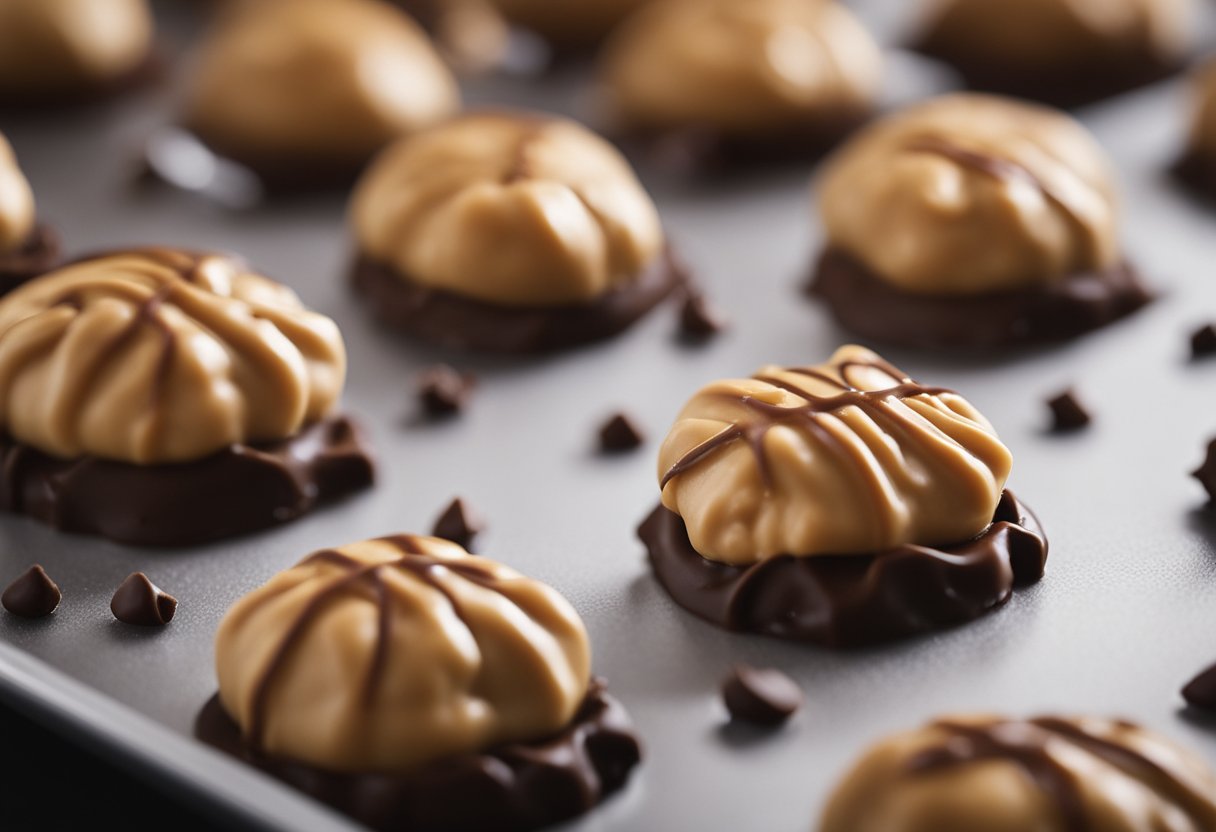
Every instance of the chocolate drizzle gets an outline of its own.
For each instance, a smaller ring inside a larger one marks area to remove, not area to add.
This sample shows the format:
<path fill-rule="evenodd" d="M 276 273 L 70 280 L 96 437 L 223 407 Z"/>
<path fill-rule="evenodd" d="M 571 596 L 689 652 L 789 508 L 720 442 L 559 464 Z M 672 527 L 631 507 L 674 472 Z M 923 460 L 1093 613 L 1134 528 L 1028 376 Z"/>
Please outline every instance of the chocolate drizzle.
<path fill-rule="evenodd" d="M 1097 758 L 1143 784 L 1183 813 L 1199 828 L 1208 828 L 1216 819 L 1216 802 L 1185 782 L 1173 771 L 1126 744 L 1091 733 L 1075 722 L 1055 717 L 1043 717 L 1025 721 L 1004 721 L 975 725 L 949 720 L 936 721 L 932 727 L 949 735 L 943 743 L 919 753 L 908 763 L 908 773 L 913 776 L 932 773 L 986 760 L 1004 760 L 1018 765 L 1053 803 L 1069 832 L 1090 832 L 1096 822 L 1089 815 L 1083 790 L 1078 779 L 1081 775 L 1050 752 L 1056 743 L 1068 744 Z M 1115 722 L 1113 727 L 1130 730 L 1137 727 L 1127 722 Z"/>
<path fill-rule="evenodd" d="M 581 815 L 623 787 L 641 758 L 641 745 L 622 706 L 607 693 L 604 681 L 592 679 L 586 697 L 570 724 L 555 735 L 527 742 L 508 743 L 482 752 L 441 760 L 404 774 L 373 772 L 350 774 L 331 772 L 283 758 L 267 756 L 243 740 L 239 730 L 215 696 L 204 707 L 196 720 L 195 733 L 201 740 L 260 769 L 380 832 L 527 832 Z"/>
<path fill-rule="evenodd" d="M 444 596 L 458 616 L 463 617 L 459 599 L 435 573 L 443 570 L 491 591 L 502 592 L 501 582 L 493 572 L 479 563 L 430 555 L 418 538 L 410 535 L 397 535 L 378 539 L 400 551 L 400 557 L 392 561 L 368 564 L 332 549 L 319 551 L 305 559 L 301 564 L 323 563 L 341 569 L 344 574 L 320 590 L 306 605 L 289 628 L 266 664 L 251 696 L 250 719 L 244 739 L 251 747 L 261 749 L 270 690 L 284 665 L 308 630 L 330 604 L 347 593 L 357 592 L 369 595 L 377 606 L 379 626 L 372 660 L 363 683 L 363 700 L 369 705 L 373 703 L 388 659 L 388 649 L 391 638 L 391 605 L 383 575 L 388 569 L 406 572 Z"/>
<path fill-rule="evenodd" d="M 792 423 L 812 429 L 834 452 L 841 452 L 840 442 L 819 424 L 816 417 L 854 406 L 889 430 L 900 430 L 905 418 L 886 404 L 891 399 L 901 400 L 922 395 L 935 396 L 954 392 L 945 388 L 927 387 L 912 380 L 901 371 L 879 358 L 866 361 L 845 361 L 834 366 L 840 378 L 812 368 L 786 368 L 782 372 L 803 376 L 828 385 L 840 392 L 826 397 L 775 376 L 759 375 L 754 378 L 799 397 L 804 404 L 793 406 L 774 405 L 745 394 L 737 400 L 756 416 L 754 421 L 736 422 L 693 448 L 671 466 L 661 477 L 660 487 L 664 489 L 670 481 L 695 467 L 716 451 L 736 441 L 745 441 L 754 453 L 763 483 L 768 487 L 773 483 L 763 444 L 771 428 Z M 879 370 L 896 382 L 892 386 L 873 391 L 860 390 L 849 380 L 850 372 L 859 367 Z"/>
<path fill-rule="evenodd" d="M 881 643 L 974 620 L 1004 604 L 1015 589 L 1032 585 L 1043 576 L 1049 546 L 1033 514 L 1006 490 L 997 508 L 991 526 L 974 539 L 949 546 L 902 545 L 873 555 L 844 555 L 801 557 L 783 555 L 741 568 L 705 559 L 692 547 L 682 518 L 659 505 L 637 530 L 647 548 L 656 578 L 678 604 L 699 617 L 726 629 L 844 648 Z"/>

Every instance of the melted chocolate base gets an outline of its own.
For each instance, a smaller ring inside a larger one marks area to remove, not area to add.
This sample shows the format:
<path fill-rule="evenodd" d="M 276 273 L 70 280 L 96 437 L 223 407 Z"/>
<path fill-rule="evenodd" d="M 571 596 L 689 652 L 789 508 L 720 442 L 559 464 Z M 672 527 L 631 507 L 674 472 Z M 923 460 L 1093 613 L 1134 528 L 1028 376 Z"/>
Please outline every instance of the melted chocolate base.
<path fill-rule="evenodd" d="M 208 701 L 195 722 L 197 738 L 258 768 L 377 831 L 388 832 L 526 832 L 582 815 L 623 787 L 641 757 L 641 745 L 622 706 L 606 693 L 604 681 L 595 679 L 572 723 L 558 735 L 536 742 L 507 744 L 479 754 L 470 754 L 435 763 L 409 775 L 332 773 L 304 764 L 260 754 L 243 741 L 238 727 L 215 697 Z"/>
<path fill-rule="evenodd" d="M 165 76 L 167 63 L 165 56 L 155 47 L 143 61 L 132 69 L 114 78 L 92 82 L 86 81 L 72 87 L 59 90 L 0 90 L 0 114 L 40 113 L 69 108 L 88 107 L 108 102 L 157 83 Z"/>
<path fill-rule="evenodd" d="M 1157 54 L 1137 49 L 1115 49 L 1096 59 L 1089 55 L 1064 63 L 1049 64 L 1028 62 L 1021 66 L 998 60 L 975 44 L 965 43 L 930 32 L 911 47 L 916 51 L 949 65 L 959 73 L 969 89 L 1034 100 L 1063 108 L 1080 107 L 1161 81 L 1181 71 L 1186 62 L 1164 60 Z"/>
<path fill-rule="evenodd" d="M 808 288 L 809 294 L 824 299 L 841 325 L 867 338 L 898 345 L 929 348 L 962 347 L 996 348 L 1067 340 L 1126 317 L 1151 302 L 1155 295 L 1143 284 L 1137 271 L 1126 262 L 1104 272 L 1076 274 L 1055 283 L 1018 291 L 1006 291 L 970 296 L 921 295 L 905 292 L 888 284 L 853 256 L 830 247 L 822 253 Z"/>
<path fill-rule="evenodd" d="M 1193 194 L 1208 201 L 1216 207 L 1216 155 L 1195 152 L 1191 151 L 1182 156 L 1171 168 L 1171 172 L 1177 181 L 1184 186 Z"/>
<path fill-rule="evenodd" d="M 736 171 L 791 164 L 817 162 L 871 119 L 870 112 L 839 112 L 808 123 L 791 125 L 786 129 L 745 135 L 725 132 L 711 127 L 655 128 L 638 127 L 624 130 L 616 140 L 628 156 L 644 164 L 685 175 L 721 175 Z"/>
<path fill-rule="evenodd" d="M 660 505 L 637 530 L 649 550 L 650 562 L 658 580 L 677 603 L 699 617 L 730 630 L 762 634 L 835 648 L 850 648 L 880 643 L 969 622 L 1006 603 L 1014 590 L 1038 582 L 1044 572 L 1049 546 L 1034 515 L 1007 490 L 997 507 L 991 526 L 979 537 L 958 545 L 938 547 L 903 545 L 873 556 L 776 557 L 742 568 L 705 559 L 691 546 L 683 519 Z"/>
<path fill-rule="evenodd" d="M 0 294 L 6 294 L 26 282 L 55 268 L 60 262 L 61 248 L 58 236 L 49 226 L 39 225 L 31 233 L 29 237 L 20 248 L 5 254 L 0 254 Z"/>
<path fill-rule="evenodd" d="M 292 521 L 320 504 L 370 486 L 374 479 L 374 462 L 360 431 L 348 417 L 338 416 L 307 428 L 288 440 L 258 445 L 237 444 L 204 459 L 182 464 L 143 466 L 88 457 L 72 460 L 58 459 L 7 437 L 0 437 L 0 509 L 27 515 L 62 531 L 95 534 L 124 544 L 157 546 L 192 545 L 243 534 Z"/>
<path fill-rule="evenodd" d="M 550 307 L 514 307 L 494 304 L 423 286 L 399 274 L 391 267 L 362 256 L 357 259 L 352 271 L 352 282 L 357 291 L 366 296 L 375 315 L 386 324 L 420 340 L 456 348 L 514 354 L 547 352 L 606 339 L 628 328 L 687 281 L 684 270 L 669 253 L 660 257 L 630 284 L 609 291 L 590 303 Z"/>

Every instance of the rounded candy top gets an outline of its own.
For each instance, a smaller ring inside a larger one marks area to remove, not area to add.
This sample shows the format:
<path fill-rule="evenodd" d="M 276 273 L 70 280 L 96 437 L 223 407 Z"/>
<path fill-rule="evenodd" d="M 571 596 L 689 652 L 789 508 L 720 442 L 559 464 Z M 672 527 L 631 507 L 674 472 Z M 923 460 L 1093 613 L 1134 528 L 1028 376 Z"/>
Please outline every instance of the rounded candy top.
<path fill-rule="evenodd" d="M 0 300 L 0 424 L 12 437 L 60 459 L 86 455 L 143 465 L 193 461 L 236 443 L 269 442 L 287 438 L 326 415 L 340 397 L 347 363 L 341 335 L 332 320 L 305 309 L 291 290 L 251 271 L 232 257 L 167 249 L 135 249 L 76 262 L 24 284 Z"/>
<path fill-rule="evenodd" d="M 603 75 L 615 114 L 628 126 L 645 129 L 700 127 L 742 134 L 793 127 L 822 118 L 851 118 L 870 110 L 880 90 L 882 59 L 876 44 L 850 11 L 839 4 L 797 0 L 662 0 L 643 9 L 617 31 L 607 46 Z"/>
<path fill-rule="evenodd" d="M 916 731 L 897 734 L 877 743 L 854 767 L 830 798 L 818 832 L 1022 832 L 1026 830 L 1108 832 L 1203 832 L 1216 828 L 1216 775 L 1198 756 L 1153 733 L 1126 722 L 1105 719 L 1045 717 L 1023 720 L 994 717 L 963 716 L 940 719 Z"/>
<path fill-rule="evenodd" d="M 655 206 L 622 156 L 607 142 L 576 123 L 564 119 L 518 114 L 485 113 L 463 116 L 398 143 L 382 153 L 356 189 L 351 210 L 354 232 L 363 255 L 393 267 L 402 277 L 421 285 L 504 306 L 557 306 L 592 301 L 613 288 L 633 281 L 664 252 L 665 238 Z"/>
<path fill-rule="evenodd" d="M 952 391 L 920 385 L 867 349 L 846 345 L 826 364 L 803 368 L 764 367 L 753 378 L 720 381 L 703 388 L 685 406 L 660 449 L 659 469 L 663 505 L 683 518 L 691 545 L 705 558 L 741 566 L 784 554 L 799 556 L 873 554 L 903 544 L 942 545 L 967 541 L 990 526 L 1013 460 L 981 413 Z"/>
<path fill-rule="evenodd" d="M 5 254 L 21 247 L 27 240 L 34 229 L 36 217 L 34 198 L 29 184 L 17 163 L 16 157 L 4 135 L 0 132 L 0 254 Z"/>
<path fill-rule="evenodd" d="M 294 160 L 357 164 L 391 141 L 446 117 L 460 108 L 457 83 L 421 30 L 409 17 L 384 3 L 367 0 L 261 0 L 239 6 L 227 14 L 202 45 L 198 70 L 187 102 L 184 122 L 219 151 L 241 159 L 252 156 L 265 164 L 285 156 Z"/>
<path fill-rule="evenodd" d="M 552 588 L 438 538 L 399 535 L 317 552 L 237 601 L 222 620 L 215 645 L 221 701 L 248 741 L 263 752 L 333 771 L 401 773 L 437 759 L 481 751 L 502 743 L 543 739 L 563 729 L 574 717 L 590 683 L 590 650 L 583 624 L 568 602 Z"/>
<path fill-rule="evenodd" d="M 892 115 L 863 131 L 839 152 L 824 175 L 819 201 L 830 245 L 858 258 L 880 278 L 907 293 L 963 295 L 1022 289 L 1056 281 L 1073 274 L 1106 270 L 1121 261 L 1117 206 L 1112 174 L 1103 151 L 1079 123 L 1059 111 L 993 96 L 960 94 L 941 97 Z"/>

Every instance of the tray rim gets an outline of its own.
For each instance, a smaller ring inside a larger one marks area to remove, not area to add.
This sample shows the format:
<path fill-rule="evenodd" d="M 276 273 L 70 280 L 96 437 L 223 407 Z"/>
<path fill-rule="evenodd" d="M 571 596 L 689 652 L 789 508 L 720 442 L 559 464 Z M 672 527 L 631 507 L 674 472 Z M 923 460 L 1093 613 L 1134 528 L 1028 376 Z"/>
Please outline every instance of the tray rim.
<path fill-rule="evenodd" d="M 233 821 L 248 829 L 290 832 L 306 828 L 312 832 L 350 832 L 360 828 L 311 798 L 160 723 L 112 697 L 106 695 L 10 643 L 0 640 L 0 700 L 37 724 L 128 769 L 138 777 L 161 786 L 174 798 L 183 800 L 228 829 Z"/>

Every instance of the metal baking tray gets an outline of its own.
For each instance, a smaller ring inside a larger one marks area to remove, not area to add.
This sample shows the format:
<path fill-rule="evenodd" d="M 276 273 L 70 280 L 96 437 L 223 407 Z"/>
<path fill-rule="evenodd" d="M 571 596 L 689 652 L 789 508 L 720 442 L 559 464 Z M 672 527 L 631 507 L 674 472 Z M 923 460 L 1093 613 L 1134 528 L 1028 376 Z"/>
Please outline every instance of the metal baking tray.
<path fill-rule="evenodd" d="M 373 325 L 345 282 L 350 250 L 342 198 L 315 198 L 235 214 L 181 192 L 132 189 L 133 167 L 143 140 L 173 112 L 168 89 L 96 110 L 2 123 L 35 187 L 43 216 L 59 227 L 71 251 L 153 242 L 238 251 L 340 322 L 352 358 L 345 405 L 369 427 L 382 467 L 377 488 L 280 529 L 194 550 L 146 551 L 58 533 L 22 517 L 0 516 L 0 579 L 7 580 L 40 561 L 65 591 L 60 611 L 41 622 L 0 615 L 0 696 L 230 818 L 274 829 L 349 829 L 351 825 L 310 800 L 194 741 L 191 722 L 215 689 L 211 638 L 230 602 L 315 549 L 401 530 L 424 531 L 452 495 L 463 495 L 489 519 L 478 549 L 560 589 L 582 613 L 592 636 L 595 667 L 628 708 L 646 741 L 646 759 L 626 791 L 567 830 L 807 830 L 831 787 L 865 745 L 886 733 L 949 711 L 1070 712 L 1125 715 L 1178 738 L 1216 762 L 1216 731 L 1184 718 L 1177 689 L 1216 657 L 1216 515 L 1202 510 L 1205 495 L 1188 476 L 1216 428 L 1216 362 L 1189 363 L 1186 336 L 1195 325 L 1216 316 L 1216 215 L 1187 200 L 1162 173 L 1184 135 L 1189 111 L 1186 86 L 1176 80 L 1082 111 L 1083 119 L 1113 155 L 1126 193 L 1126 247 L 1165 296 L 1139 315 L 1072 344 L 1005 357 L 944 356 L 885 349 L 886 357 L 927 382 L 960 389 L 993 421 L 1016 457 L 1011 486 L 1037 511 L 1053 543 L 1046 578 L 995 614 L 962 628 L 878 649 L 838 653 L 719 631 L 675 607 L 651 578 L 633 530 L 657 500 L 655 458 L 658 442 L 687 396 L 713 378 L 749 373 L 764 362 L 814 363 L 849 338 L 798 291 L 822 235 L 810 211 L 809 170 L 795 168 L 697 186 L 644 172 L 679 250 L 734 323 L 729 333 L 700 349 L 679 346 L 672 311 L 660 311 L 614 342 L 540 360 L 477 358 L 423 349 Z M 787 729 L 765 736 L 728 727 L 716 696 L 719 680 L 736 660 L 781 667 L 804 685 L 808 705 Z M 411 379 L 440 358 L 477 373 L 480 383 L 470 409 L 455 422 L 423 426 L 412 423 Z M 468 99 L 586 113 L 578 69 L 545 80 L 493 79 L 471 82 Z M 108 598 L 123 577 L 139 568 L 182 601 L 176 619 L 161 631 L 142 632 L 113 621 Z M 651 434 L 643 451 L 611 460 L 595 455 L 594 429 L 618 407 L 632 412 Z M 1072 384 L 1097 413 L 1092 429 L 1062 438 L 1046 434 L 1044 397 Z M 905 3 L 854 4 L 889 43 L 902 38 Z M 890 68 L 896 97 L 914 95 L 939 79 L 898 55 Z M 194 24 L 179 3 L 166 18 L 167 38 L 184 43 Z"/>

